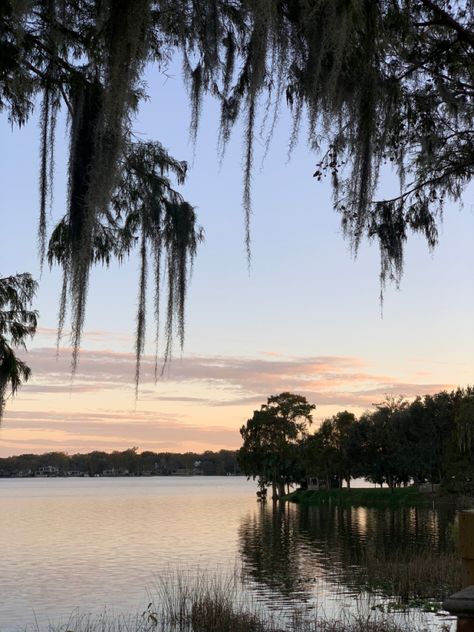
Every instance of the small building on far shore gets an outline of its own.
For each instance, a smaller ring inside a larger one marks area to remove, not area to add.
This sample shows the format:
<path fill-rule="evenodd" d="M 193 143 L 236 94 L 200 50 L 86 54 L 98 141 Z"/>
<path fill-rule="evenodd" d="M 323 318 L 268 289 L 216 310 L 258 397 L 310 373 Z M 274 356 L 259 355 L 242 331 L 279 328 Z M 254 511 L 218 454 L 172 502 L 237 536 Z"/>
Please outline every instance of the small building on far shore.
<path fill-rule="evenodd" d="M 47 466 L 43 466 L 39 467 L 39 468 L 35 474 L 35 476 L 44 477 L 48 477 L 59 476 L 60 472 L 58 468 L 54 466 L 48 465 Z"/>

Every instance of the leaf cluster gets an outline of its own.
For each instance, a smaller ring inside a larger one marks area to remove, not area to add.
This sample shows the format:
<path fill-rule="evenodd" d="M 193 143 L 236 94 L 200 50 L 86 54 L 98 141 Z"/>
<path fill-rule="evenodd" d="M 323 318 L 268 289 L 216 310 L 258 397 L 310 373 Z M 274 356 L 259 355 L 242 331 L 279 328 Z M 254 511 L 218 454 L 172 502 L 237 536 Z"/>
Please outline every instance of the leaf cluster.
<path fill-rule="evenodd" d="M 314 434 L 307 437 L 301 444 L 301 457 L 307 478 L 316 478 L 330 487 L 332 480 L 338 488 L 344 479 L 349 482 L 351 478 L 363 477 L 377 484 L 385 484 L 392 488 L 413 482 L 421 484 L 441 484 L 449 490 L 471 492 L 474 484 L 474 443 L 471 439 L 474 435 L 474 395 L 472 387 L 451 392 L 443 392 L 416 398 L 410 403 L 400 398 L 388 398 L 372 411 L 365 413 L 359 418 L 345 411 L 325 420 Z"/>
<path fill-rule="evenodd" d="M 0 278 L 0 423 L 2 416 L 8 392 L 13 396 L 17 392 L 23 381 L 27 381 L 31 373 L 30 369 L 24 361 L 19 358 L 16 353 L 16 348 L 21 347 L 26 348 L 26 340 L 34 335 L 37 325 L 38 312 L 29 309 L 37 288 L 37 284 L 28 273 L 23 273 L 12 276 Z"/>
<path fill-rule="evenodd" d="M 278 395 L 269 397 L 259 410 L 254 411 L 253 415 L 240 430 L 243 441 L 243 445 L 238 453 L 238 461 L 243 473 L 254 478 L 258 477 L 267 484 L 281 485 L 294 480 L 295 472 L 298 466 L 298 454 L 297 447 L 302 438 L 306 435 L 308 426 L 312 421 L 311 413 L 315 406 L 308 403 L 305 397 L 295 394 L 285 392 Z"/>

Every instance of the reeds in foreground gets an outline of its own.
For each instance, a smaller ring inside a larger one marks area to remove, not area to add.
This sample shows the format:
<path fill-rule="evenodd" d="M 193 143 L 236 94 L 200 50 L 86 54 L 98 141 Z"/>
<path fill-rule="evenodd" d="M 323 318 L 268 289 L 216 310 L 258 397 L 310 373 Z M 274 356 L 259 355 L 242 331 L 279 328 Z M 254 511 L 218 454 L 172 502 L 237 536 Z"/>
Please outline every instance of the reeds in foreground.
<path fill-rule="evenodd" d="M 380 590 L 385 594 L 405 602 L 416 599 L 429 599 L 441 601 L 449 595 L 459 590 L 462 585 L 462 568 L 460 556 L 457 552 L 441 552 L 429 549 L 402 551 L 396 552 L 386 557 L 379 556 L 369 549 L 361 560 L 362 570 L 362 582 L 368 590 Z"/>
<path fill-rule="evenodd" d="M 277 615 L 266 612 L 262 605 L 256 604 L 245 590 L 238 572 L 228 576 L 202 574 L 198 577 L 179 572 L 162 577 L 157 581 L 148 607 L 141 613 L 132 616 L 114 615 L 106 613 L 96 617 L 76 615 L 65 624 L 47 627 L 48 632 L 426 632 L 434 630 L 421 612 L 407 615 L 385 613 L 363 605 L 350 612 L 344 610 L 336 618 L 329 618 L 316 609 L 288 609 Z M 436 629 L 446 632 L 451 629 L 449 624 L 440 625 Z M 38 625 L 35 632 L 44 632 Z"/>

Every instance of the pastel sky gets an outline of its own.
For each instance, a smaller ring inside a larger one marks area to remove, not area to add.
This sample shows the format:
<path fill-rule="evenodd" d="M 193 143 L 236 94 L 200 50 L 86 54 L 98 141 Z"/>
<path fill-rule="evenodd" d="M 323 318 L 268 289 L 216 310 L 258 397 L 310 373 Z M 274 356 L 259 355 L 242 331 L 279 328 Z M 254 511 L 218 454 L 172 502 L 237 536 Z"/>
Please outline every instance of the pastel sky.
<path fill-rule="evenodd" d="M 182 354 L 177 346 L 174 359 L 155 386 L 152 356 L 146 355 L 139 397 L 135 402 L 133 342 L 138 269 L 135 256 L 120 267 L 93 271 L 79 371 L 71 382 L 69 350 L 66 342 L 56 359 L 55 332 L 60 276 L 57 270 L 45 269 L 40 277 L 36 243 L 39 135 L 35 120 L 21 130 L 12 130 L 4 116 L 0 121 L 0 178 L 2 210 L 0 276 L 29 270 L 41 281 L 35 307 L 40 311 L 40 328 L 26 356 L 34 375 L 14 401 L 9 401 L 0 432 L 0 457 L 24 452 L 109 450 L 129 448 L 177 451 L 231 448 L 240 446 L 239 428 L 269 395 L 287 390 L 301 393 L 317 405 L 315 422 L 346 407 L 358 414 L 391 393 L 411 397 L 473 382 L 474 224 L 473 187 L 466 191 L 463 209 L 450 205 L 446 210 L 438 248 L 431 254 L 422 239 L 411 237 L 407 246 L 405 272 L 400 289 L 388 286 L 382 316 L 379 301 L 377 246 L 365 243 L 355 261 L 341 235 L 339 220 L 332 208 L 329 186 L 312 179 L 316 158 L 301 140 L 288 162 L 289 115 L 282 111 L 269 153 L 261 168 L 265 142 L 257 139 L 256 166 L 253 179 L 252 264 L 249 272 L 246 261 L 242 207 L 242 128 L 236 128 L 222 165 L 216 153 L 218 110 L 210 99 L 204 103 L 202 122 L 195 152 L 188 138 L 189 106 L 177 69 L 165 77 L 154 71 L 147 74 L 150 99 L 142 108 L 134 126 L 142 138 L 159 139 L 176 158 L 188 160 L 191 169 L 182 193 L 196 208 L 206 236 L 196 259 L 188 297 L 186 341 Z M 68 142 L 63 127 L 58 128 L 55 196 L 49 225 L 64 213 Z M 396 185 L 389 175 L 382 182 L 387 191 Z M 150 316 L 149 353 L 153 342 Z"/>

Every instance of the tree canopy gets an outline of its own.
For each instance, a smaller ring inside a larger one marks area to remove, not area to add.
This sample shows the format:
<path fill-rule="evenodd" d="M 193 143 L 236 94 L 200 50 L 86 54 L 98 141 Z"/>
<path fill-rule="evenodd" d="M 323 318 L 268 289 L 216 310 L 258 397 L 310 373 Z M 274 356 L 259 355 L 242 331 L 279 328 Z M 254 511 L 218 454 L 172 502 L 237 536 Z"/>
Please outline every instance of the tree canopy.
<path fill-rule="evenodd" d="M 418 485 L 441 485 L 445 491 L 457 493 L 472 493 L 474 481 L 474 388 L 469 387 L 450 392 L 443 391 L 432 395 L 418 396 L 410 403 L 401 397 L 396 398 L 388 396 L 371 411 L 367 411 L 358 418 L 346 409 L 323 421 L 313 433 L 309 432 L 314 407 L 302 396 L 289 393 L 269 397 L 240 430 L 244 444 L 236 454 L 242 473 L 259 480 L 259 496 L 265 498 L 265 487 L 272 485 L 274 498 L 283 495 L 286 483 L 311 484 L 326 489 L 343 487 L 343 481 L 351 489 L 351 480 L 360 477 L 379 485 L 388 485 L 391 489 L 412 483 Z"/>
<path fill-rule="evenodd" d="M 24 381 L 28 380 L 31 370 L 15 353 L 14 349 L 19 346 L 24 348 L 27 339 L 35 334 L 37 323 L 37 315 L 36 311 L 29 309 L 37 288 L 36 283 L 29 274 L 25 273 L 0 279 L 0 423 L 9 391 L 13 396 Z"/>
<path fill-rule="evenodd" d="M 351 413 L 344 411 L 324 421 L 314 434 L 305 436 L 299 445 L 299 459 L 303 467 L 304 477 L 318 481 L 320 485 L 329 488 L 333 486 L 341 487 L 344 479 L 349 489 L 351 478 L 361 477 L 380 485 L 385 484 L 392 488 L 410 483 L 439 485 L 451 492 L 472 493 L 474 481 L 474 445 L 472 440 L 474 428 L 474 402 L 472 386 L 451 392 L 444 391 L 431 395 L 419 396 L 409 403 L 402 398 L 387 398 L 373 410 L 366 412 L 358 419 Z"/>
<path fill-rule="evenodd" d="M 284 485 L 294 481 L 299 462 L 297 447 L 300 440 L 306 435 L 308 425 L 312 423 L 312 410 L 316 407 L 308 403 L 305 397 L 287 392 L 278 395 L 270 396 L 260 409 L 255 411 L 252 417 L 240 431 L 244 443 L 238 453 L 238 461 L 243 473 L 254 478 L 258 477 L 262 488 L 267 484 L 273 486 L 273 498 L 284 495 Z"/>
<path fill-rule="evenodd" d="M 40 107 L 41 133 L 39 240 L 40 255 L 63 266 L 64 282 L 58 319 L 61 331 L 68 301 L 71 308 L 75 366 L 83 326 L 90 269 L 94 264 L 124 258 L 136 245 L 141 259 L 136 337 L 137 379 L 145 331 L 145 290 L 149 255 L 152 259 L 158 312 L 160 264 L 167 263 L 166 357 L 175 325 L 181 341 L 184 333 L 184 304 L 189 268 L 201 235 L 193 208 L 175 191 L 167 173 L 182 183 L 187 166 L 171 158 L 158 142 L 141 143 L 133 134 L 133 115 L 146 95 L 144 72 L 157 72 L 179 54 L 191 99 L 191 135 L 196 136 L 204 93 L 215 95 L 221 105 L 220 138 L 222 151 L 240 114 L 245 122 L 243 203 L 247 217 L 247 245 L 250 249 L 249 224 L 254 141 L 258 131 L 259 111 L 263 117 L 263 134 L 269 144 L 282 102 L 286 101 L 293 114 L 293 129 L 289 131 L 290 149 L 296 143 L 302 116 L 306 115 L 309 146 L 316 154 L 315 178 L 331 177 L 336 211 L 340 213 L 344 232 L 356 253 L 364 237 L 379 242 L 382 287 L 388 279 L 401 280 L 404 246 L 410 231 L 422 233 L 433 248 L 438 240 L 438 224 L 447 200 L 459 201 L 474 171 L 474 59 L 474 0 L 174 0 L 6 0 L 0 7 L 0 107 L 14 125 L 24 125 L 35 108 Z M 52 231 L 48 245 L 46 210 L 53 191 L 55 129 L 59 108 L 67 108 L 70 134 L 68 199 L 64 217 Z M 387 195 L 378 187 L 380 172 L 386 167 L 398 175 L 399 192 Z"/>

